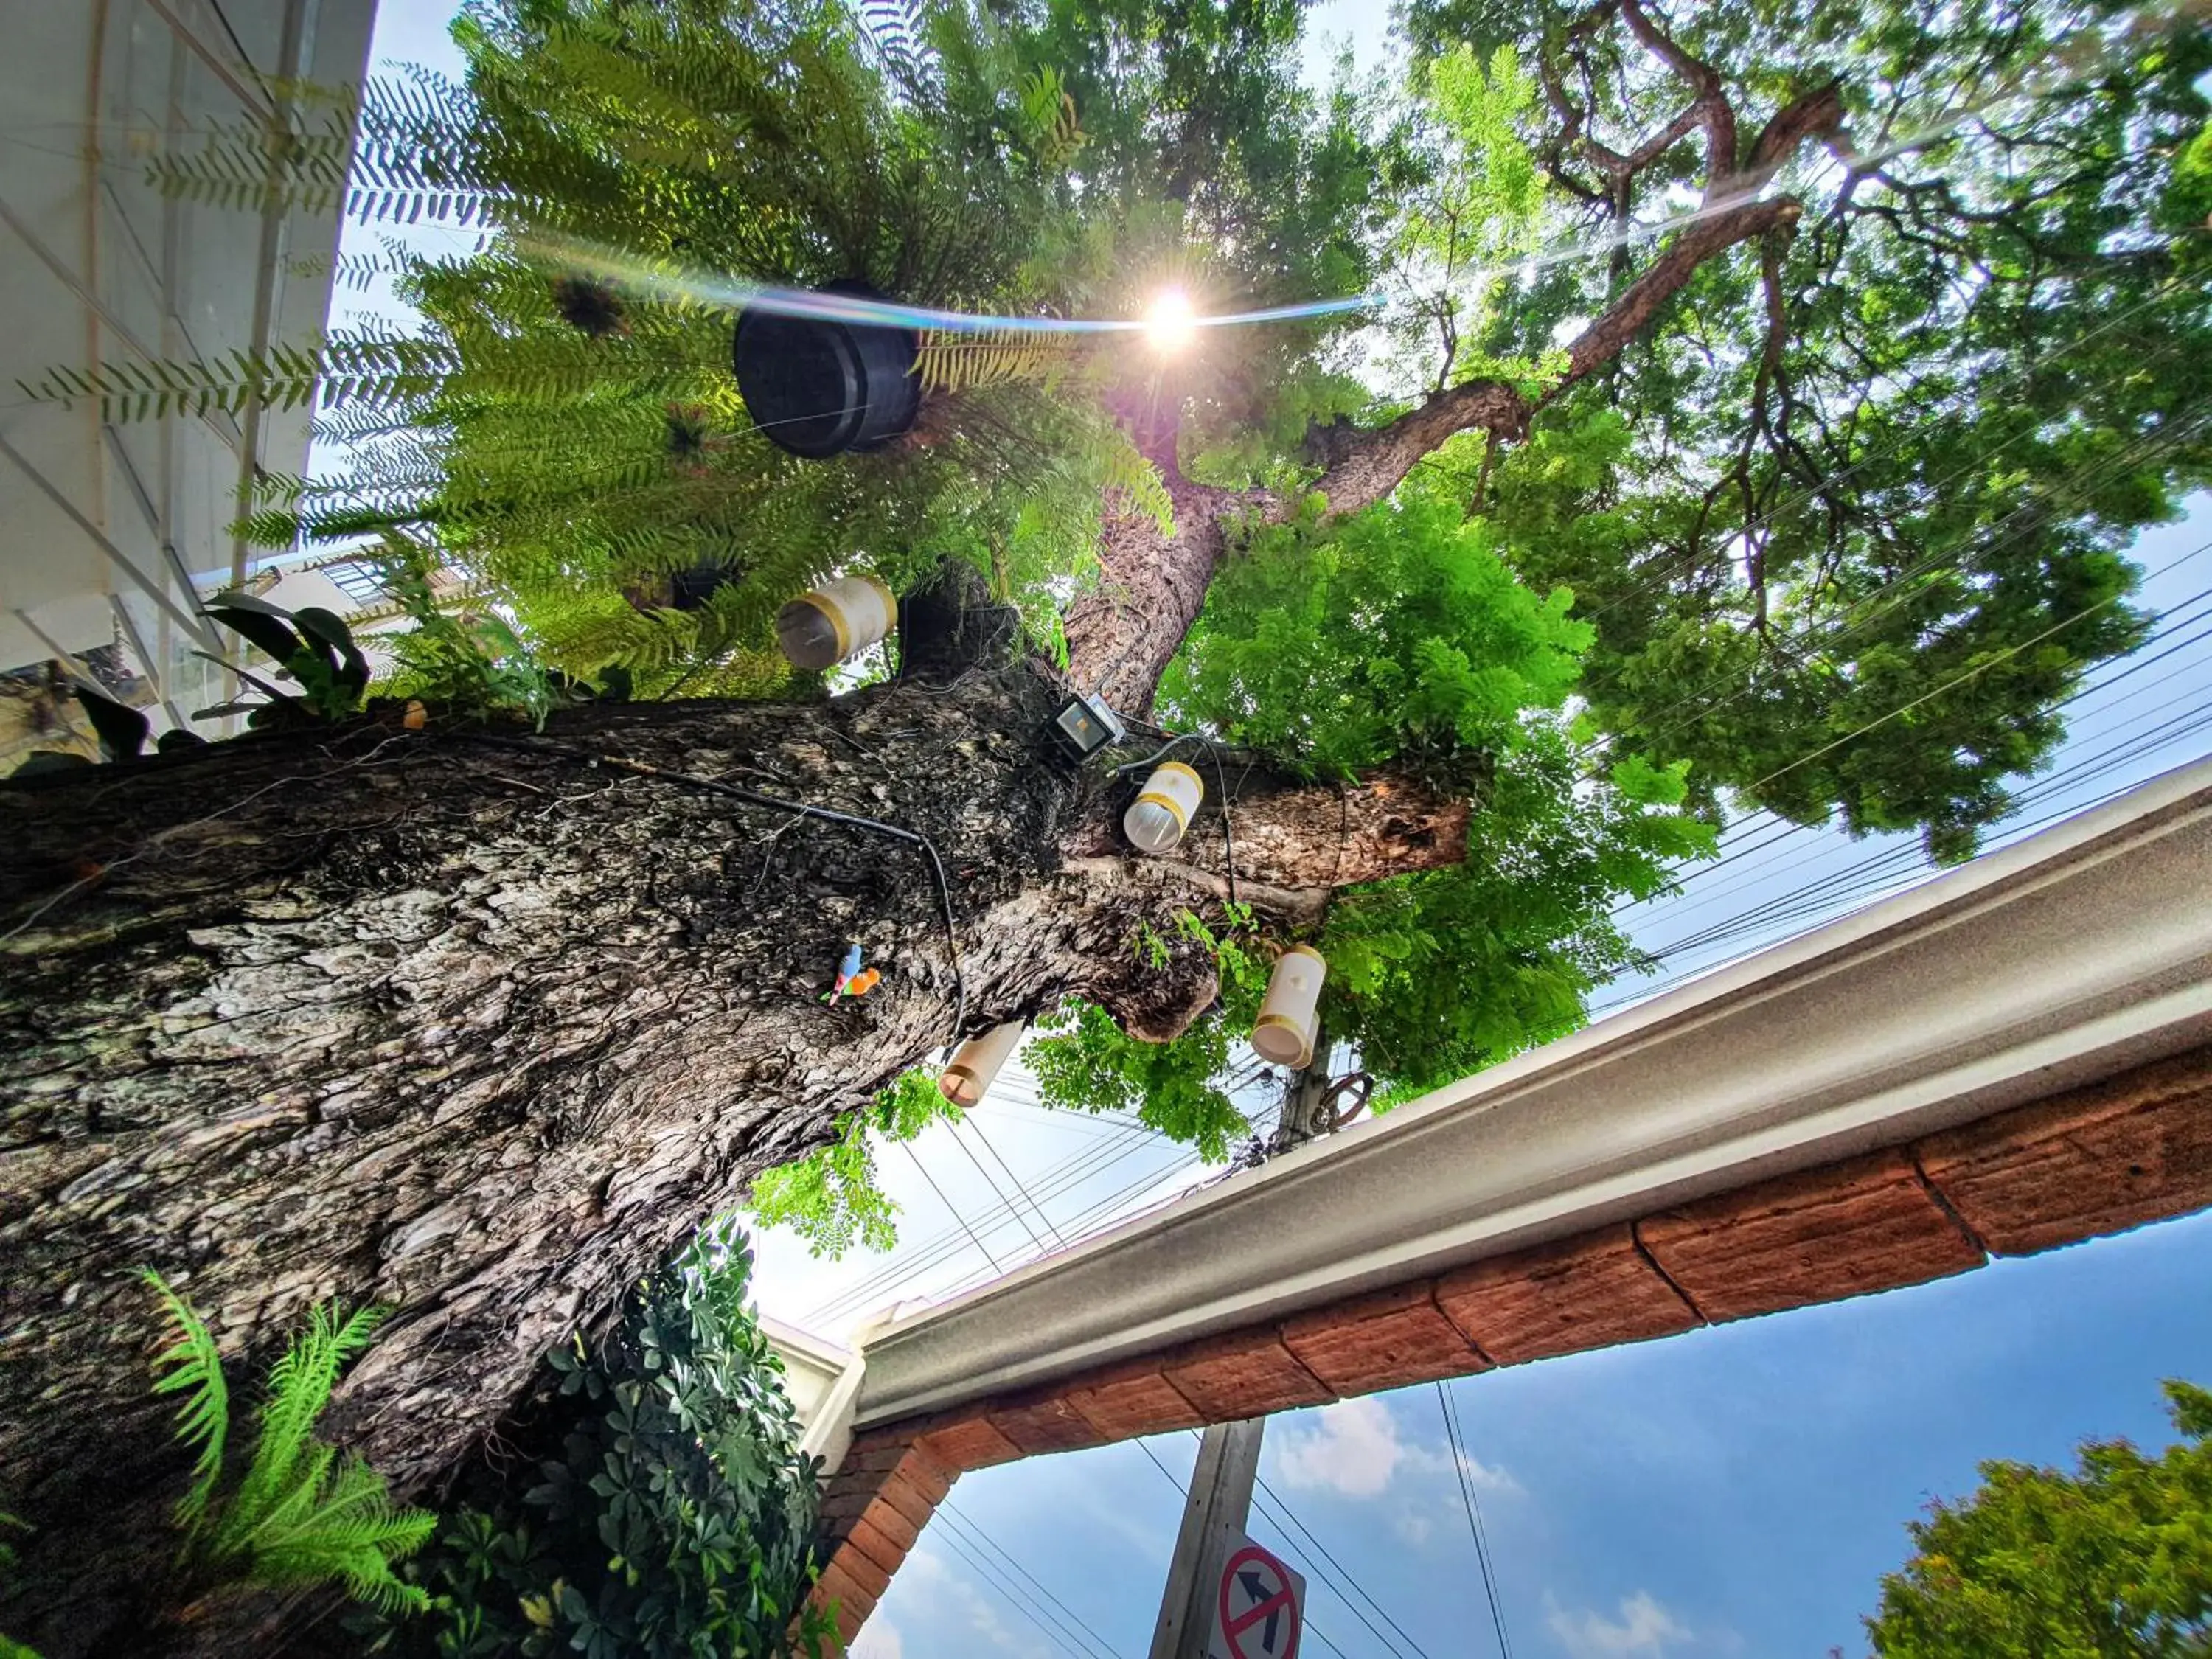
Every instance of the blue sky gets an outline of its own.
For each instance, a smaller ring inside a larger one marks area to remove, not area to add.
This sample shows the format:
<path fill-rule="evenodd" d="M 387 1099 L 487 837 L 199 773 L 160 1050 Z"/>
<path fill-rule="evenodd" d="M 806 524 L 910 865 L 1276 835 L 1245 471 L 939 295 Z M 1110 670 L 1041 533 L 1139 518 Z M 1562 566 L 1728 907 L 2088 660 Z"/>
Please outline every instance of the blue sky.
<path fill-rule="evenodd" d="M 1524 1659 L 1645 1659 L 1865 1652 L 1858 1620 L 1908 1548 L 1903 1525 L 1930 1497 L 1970 1491 L 1982 1459 L 2067 1463 L 2080 1438 L 2124 1434 L 2152 1445 L 2169 1438 L 2155 1383 L 2162 1376 L 2212 1376 L 2212 1307 L 2203 1292 L 2212 1218 L 2199 1216 L 1917 1288 L 1476 1376 L 1455 1385 L 1513 1650 Z M 1181 1498 L 1136 1448 L 1109 1447 L 964 1475 L 950 1500 L 959 1522 L 933 1530 L 865 1632 L 860 1653 L 881 1659 L 988 1653 L 1044 1656 L 1082 1650 L 1046 1638 L 958 1551 L 979 1551 L 960 1526 L 976 1528 L 1086 1621 L 1115 1655 L 1144 1653 Z M 1435 1389 L 1421 1388 L 1277 1418 L 1270 1425 L 1263 1478 L 1431 1659 L 1495 1651 L 1464 1511 L 1452 1479 Z M 1252 1530 L 1308 1571 L 1310 1617 L 1350 1659 L 1389 1652 L 1327 1584 L 1327 1563 L 1259 1516 Z M 1187 1480 L 1195 1442 L 1171 1436 L 1153 1443 L 1162 1463 Z"/>
<path fill-rule="evenodd" d="M 2166 1437 L 2155 1383 L 2168 1374 L 2212 1381 L 2212 1311 L 2203 1291 L 2212 1218 L 2185 1220 L 1917 1289 L 1463 1380 L 1456 1391 L 1515 1652 L 1525 1659 L 1645 1659 L 1864 1652 L 1857 1620 L 1907 1548 L 1902 1525 L 1931 1495 L 1964 1492 L 1983 1458 L 2062 1462 L 2085 1436 Z M 1055 1597 L 1116 1656 L 1144 1653 L 1182 1499 L 1167 1476 L 1134 1445 L 1024 1462 L 965 1476 L 862 1638 L 870 1659 L 1085 1654 L 1085 1640 Z M 883 1152 L 884 1185 L 903 1208 L 901 1247 L 889 1257 L 817 1263 L 788 1235 L 758 1241 L 763 1307 L 833 1336 L 890 1301 L 941 1295 L 1170 1194 L 1205 1172 L 1184 1152 L 1126 1123 L 1045 1114 L 1016 1074 L 958 1129 Z M 1262 1510 L 1252 1529 L 1307 1572 L 1316 1656 L 1488 1655 L 1495 1644 L 1432 1389 L 1282 1416 L 1270 1426 L 1264 1479 L 1311 1534 L 1286 1540 Z M 2073 737 L 2022 825 L 2078 807 L 2212 748 L 2193 724 L 2212 703 L 2210 511 L 2188 521 L 2146 534 L 2134 555 L 2150 574 L 2142 602 L 2170 617 L 2151 660 L 2110 665 L 2073 711 Z M 1928 877 L 1911 844 L 1751 825 L 1730 840 L 1741 856 L 1686 875 L 1683 892 L 1624 917 L 1646 949 L 1673 951 L 1652 981 L 1608 989 L 1602 1003 L 1647 993 Z M 459 70 L 444 29 L 453 0 L 382 0 L 377 57 Z M 1349 42 L 1364 69 L 1384 58 L 1384 7 L 1334 0 L 1309 11 L 1309 41 Z M 1418 1644 L 1346 1606 L 1325 1549 Z M 1188 1478 L 1195 1440 L 1172 1436 L 1151 1449 L 1177 1480 Z M 342 295 L 339 319 L 393 313 L 388 294 Z M 1832 885 L 1812 902 L 1778 903 L 1820 879 Z M 1072 1628 L 1042 1635 L 1025 1607 Z M 1317 74 L 1332 49 L 1313 45 L 1307 63 Z"/>

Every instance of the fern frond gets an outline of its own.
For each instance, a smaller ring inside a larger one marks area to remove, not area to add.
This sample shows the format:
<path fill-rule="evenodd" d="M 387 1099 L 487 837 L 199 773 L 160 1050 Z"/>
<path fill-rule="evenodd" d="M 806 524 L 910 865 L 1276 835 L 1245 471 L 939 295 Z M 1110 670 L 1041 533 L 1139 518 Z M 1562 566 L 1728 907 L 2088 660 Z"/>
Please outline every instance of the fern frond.
<path fill-rule="evenodd" d="M 1009 381 L 1044 381 L 1073 362 L 1080 348 L 1069 341 L 1022 330 L 994 330 L 984 331 L 953 333 L 933 331 L 924 335 L 915 365 L 925 394 L 946 394 Z"/>
<path fill-rule="evenodd" d="M 270 1373 L 270 1397 L 262 1412 L 260 1432 L 253 1456 L 225 1522 L 223 1546 L 235 1548 L 283 1504 L 298 1475 L 303 1454 L 313 1465 L 311 1432 L 325 1406 L 345 1361 L 366 1346 L 382 1316 L 382 1310 L 365 1307 L 341 1322 L 335 1307 L 325 1304 L 313 1308 L 307 1329 L 296 1336 Z"/>
<path fill-rule="evenodd" d="M 206 1326 L 155 1271 L 142 1267 L 140 1276 L 161 1297 L 175 1333 L 174 1340 L 157 1355 L 156 1366 L 162 1369 L 153 1388 L 156 1394 L 189 1392 L 179 1412 L 177 1437 L 185 1443 L 200 1447 L 192 1485 L 176 1509 L 177 1518 L 188 1530 L 197 1528 L 205 1515 L 221 1473 L 228 1427 L 228 1398 L 219 1352 Z"/>
<path fill-rule="evenodd" d="M 436 1516 L 426 1509 L 399 1509 L 392 1503 L 385 1479 L 357 1455 L 334 1462 L 327 1449 L 319 1449 L 311 1480 L 303 1477 L 280 1510 L 265 1520 L 251 1543 L 255 1580 L 273 1586 L 343 1578 L 353 1595 L 388 1612 L 423 1609 L 428 1604 L 421 1589 L 405 1584 L 392 1573 L 391 1564 L 418 1550 L 435 1530 Z"/>

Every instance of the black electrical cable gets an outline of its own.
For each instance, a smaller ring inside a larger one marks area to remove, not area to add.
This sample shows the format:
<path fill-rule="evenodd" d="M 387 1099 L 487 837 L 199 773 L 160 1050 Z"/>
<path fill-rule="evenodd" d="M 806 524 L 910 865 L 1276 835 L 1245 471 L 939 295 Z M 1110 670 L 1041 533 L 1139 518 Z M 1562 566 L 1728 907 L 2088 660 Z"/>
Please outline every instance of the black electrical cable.
<path fill-rule="evenodd" d="M 1444 1381 L 1439 1380 L 1436 1385 L 1452 1459 L 1477 1556 L 1501 1659 L 1511 1659 L 1511 1650 L 1496 1587 L 1495 1576 L 1485 1528 L 1480 1522 L 1479 1500 L 1475 1498 L 1468 1466 L 1471 1455 L 1464 1450 L 1464 1436 L 1456 1422 L 1453 1402 Z"/>
<path fill-rule="evenodd" d="M 523 754 L 552 755 L 594 765 L 605 765 L 735 799 L 760 807 L 872 831 L 917 846 L 927 858 L 940 900 L 956 991 L 956 1008 L 950 1040 L 957 1043 L 965 1022 L 965 986 L 958 945 L 956 918 L 949 884 L 941 858 L 933 842 L 921 832 L 863 816 L 785 799 L 755 790 L 619 756 L 558 743 L 501 738 L 483 733 L 465 733 L 461 740 Z"/>

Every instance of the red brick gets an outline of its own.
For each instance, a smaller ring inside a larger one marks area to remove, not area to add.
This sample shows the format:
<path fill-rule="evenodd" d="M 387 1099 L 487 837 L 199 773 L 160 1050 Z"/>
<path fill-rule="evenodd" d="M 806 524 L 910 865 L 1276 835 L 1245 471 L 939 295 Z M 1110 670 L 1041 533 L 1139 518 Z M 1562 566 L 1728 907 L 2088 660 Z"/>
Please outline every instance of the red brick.
<path fill-rule="evenodd" d="M 1035 1391 L 988 1408 L 988 1420 L 1024 1455 L 1079 1449 L 1101 1444 L 1104 1437 L 1057 1388 L 1051 1391 Z"/>
<path fill-rule="evenodd" d="M 1707 1319 L 1722 1320 L 1747 1316 L 1923 1282 L 1980 1266 L 1983 1255 L 1929 1192 L 1908 1157 L 1891 1151 L 1758 1184 L 1661 1213 L 1638 1224 L 1638 1236 L 1662 1268 Z"/>
<path fill-rule="evenodd" d="M 980 1410 L 970 1408 L 935 1420 L 916 1443 L 949 1469 L 957 1471 L 977 1468 L 1011 1461 L 1021 1455 L 1021 1449 L 999 1431 Z"/>
<path fill-rule="evenodd" d="M 891 1571 L 873 1560 L 849 1541 L 831 1556 L 828 1569 L 842 1572 L 872 1601 L 879 1600 L 889 1588 Z"/>
<path fill-rule="evenodd" d="M 1990 1249 L 2002 1255 L 2028 1254 L 2212 1206 L 2212 1049 L 2201 1049 L 1929 1138 L 1915 1149 L 1928 1178 Z"/>
<path fill-rule="evenodd" d="M 855 1521 L 836 1554 L 841 1559 L 848 1553 L 855 1552 L 881 1571 L 888 1578 L 897 1571 L 906 1555 L 906 1548 L 897 1545 L 863 1516 Z"/>
<path fill-rule="evenodd" d="M 1324 1385 L 1340 1395 L 1364 1394 L 1485 1370 L 1486 1362 L 1433 1302 L 1431 1282 L 1425 1280 L 1340 1302 L 1297 1316 L 1283 1327 L 1283 1342 L 1292 1356 Z"/>
<path fill-rule="evenodd" d="M 842 1556 L 834 1558 L 823 1567 L 815 1588 L 814 1601 L 823 1606 L 834 1600 L 839 1604 L 839 1627 L 848 1641 L 876 1605 L 880 1593 L 870 1590 L 851 1573 Z M 846 1626 L 848 1615 L 852 1620 L 849 1630 Z"/>
<path fill-rule="evenodd" d="M 910 1551 L 917 1542 L 921 1528 L 915 1522 L 885 1499 L 879 1497 L 856 1520 L 863 1520 L 901 1552 Z"/>
<path fill-rule="evenodd" d="M 1231 1421 L 1328 1401 L 1335 1395 L 1306 1370 L 1285 1346 L 1277 1329 L 1271 1326 L 1236 1332 L 1193 1343 L 1170 1355 L 1163 1370 L 1170 1384 L 1211 1422 Z"/>
<path fill-rule="evenodd" d="M 1162 1372 L 1160 1357 L 1152 1356 L 1085 1373 L 1066 1384 L 1066 1398 L 1096 1429 L 1103 1440 L 1115 1441 L 1195 1427 L 1206 1423 L 1206 1417 L 1170 1382 Z"/>
<path fill-rule="evenodd" d="M 950 1487 L 945 1485 L 921 1486 L 903 1472 L 896 1473 L 882 1485 L 876 1496 L 879 1501 L 895 1509 L 918 1529 L 926 1527 Z"/>
<path fill-rule="evenodd" d="M 865 1449 L 851 1450 L 836 1473 L 837 1479 L 878 1474 L 906 1466 L 911 1459 L 929 1455 L 921 1446 L 919 1434 L 911 1433 L 897 1440 L 874 1443 Z"/>
<path fill-rule="evenodd" d="M 1434 1298 L 1455 1325 L 1493 1361 L 1503 1365 L 1675 1334 L 1699 1323 L 1696 1315 L 1638 1249 L 1629 1227 L 1624 1224 L 1477 1263 L 1443 1276 Z"/>

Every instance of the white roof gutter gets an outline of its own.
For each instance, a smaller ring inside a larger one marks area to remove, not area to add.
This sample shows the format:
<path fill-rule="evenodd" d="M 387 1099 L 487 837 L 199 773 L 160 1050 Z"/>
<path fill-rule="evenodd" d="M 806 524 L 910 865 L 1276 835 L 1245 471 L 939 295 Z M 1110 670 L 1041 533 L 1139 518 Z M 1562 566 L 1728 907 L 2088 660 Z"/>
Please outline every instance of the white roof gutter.
<path fill-rule="evenodd" d="M 1919 1136 L 2212 1041 L 2212 761 L 2158 777 L 2113 803 L 1504 1064 L 882 1329 L 867 1341 L 857 1423 L 887 1422 L 1270 1317 Z"/>

